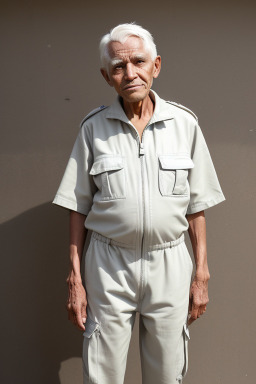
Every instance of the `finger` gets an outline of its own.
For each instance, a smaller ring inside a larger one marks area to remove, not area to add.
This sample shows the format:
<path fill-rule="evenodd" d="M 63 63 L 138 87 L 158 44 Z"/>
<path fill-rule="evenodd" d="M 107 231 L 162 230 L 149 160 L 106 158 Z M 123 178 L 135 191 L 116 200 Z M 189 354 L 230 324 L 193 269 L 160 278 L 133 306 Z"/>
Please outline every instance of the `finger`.
<path fill-rule="evenodd" d="M 83 305 L 82 308 L 81 314 L 83 325 L 86 321 L 87 316 L 86 309 L 86 305 Z"/>
<path fill-rule="evenodd" d="M 192 296 L 189 300 L 189 312 L 193 311 L 192 310 L 193 301 Z"/>
<path fill-rule="evenodd" d="M 188 321 L 188 325 L 190 325 L 196 320 L 194 319 L 190 317 L 189 317 Z"/>
<path fill-rule="evenodd" d="M 69 319 L 72 323 L 73 321 L 73 311 L 70 301 L 67 301 L 66 308 L 66 309 L 68 313 L 68 321 Z"/>
<path fill-rule="evenodd" d="M 192 304 L 192 308 L 190 312 L 190 317 L 194 322 L 198 317 L 199 306 L 194 304 L 193 302 Z"/>
<path fill-rule="evenodd" d="M 79 328 L 82 330 L 85 330 L 85 326 L 84 326 L 81 314 L 81 311 L 78 311 L 76 314 L 76 324 L 78 327 Z"/>
<path fill-rule="evenodd" d="M 68 317 L 72 311 L 71 305 L 66 305 L 66 309 L 68 313 Z"/>
<path fill-rule="evenodd" d="M 85 327 L 82 319 L 82 316 L 81 315 L 77 317 L 76 320 L 78 328 L 82 330 L 83 331 L 85 331 Z"/>
<path fill-rule="evenodd" d="M 76 324 L 77 326 L 77 318 L 75 313 L 73 312 L 72 311 L 71 320 L 75 326 Z"/>
<path fill-rule="evenodd" d="M 65 306 L 68 313 L 68 318 L 70 321 L 70 313 L 72 312 L 72 308 L 70 299 L 68 298 Z"/>
<path fill-rule="evenodd" d="M 201 315 L 203 315 L 206 311 L 206 305 L 202 305 L 199 309 L 200 316 Z"/>
<path fill-rule="evenodd" d="M 190 288 L 189 299 L 189 312 L 191 312 L 192 308 L 193 300 L 193 296 L 192 291 Z"/>
<path fill-rule="evenodd" d="M 67 308 L 68 316 L 68 321 L 69 319 L 72 323 L 73 321 L 73 313 L 74 315 L 72 308 Z"/>
<path fill-rule="evenodd" d="M 76 326 L 78 325 L 77 312 L 76 308 L 72 308 L 69 312 L 69 320 Z"/>

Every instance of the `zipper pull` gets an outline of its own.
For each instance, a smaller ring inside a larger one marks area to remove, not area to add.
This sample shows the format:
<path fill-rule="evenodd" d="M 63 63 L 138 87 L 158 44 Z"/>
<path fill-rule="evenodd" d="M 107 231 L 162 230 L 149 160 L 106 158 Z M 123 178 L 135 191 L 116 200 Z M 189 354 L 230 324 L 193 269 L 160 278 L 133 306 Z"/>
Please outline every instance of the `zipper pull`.
<path fill-rule="evenodd" d="M 140 157 L 141 156 L 145 154 L 144 146 L 142 142 L 140 142 L 139 153 Z"/>

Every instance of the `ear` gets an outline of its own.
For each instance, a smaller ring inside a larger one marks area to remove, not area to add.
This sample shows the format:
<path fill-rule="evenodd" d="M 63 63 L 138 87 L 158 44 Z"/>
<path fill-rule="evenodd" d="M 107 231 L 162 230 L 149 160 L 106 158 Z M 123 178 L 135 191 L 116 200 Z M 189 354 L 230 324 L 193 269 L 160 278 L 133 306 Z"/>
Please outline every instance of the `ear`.
<path fill-rule="evenodd" d="M 157 78 L 160 72 L 161 68 L 161 56 L 157 56 L 155 59 L 154 65 L 154 69 L 153 78 Z"/>
<path fill-rule="evenodd" d="M 108 84 L 112 87 L 113 87 L 112 81 L 111 80 L 109 76 L 107 71 L 103 68 L 100 69 L 102 75 Z"/>

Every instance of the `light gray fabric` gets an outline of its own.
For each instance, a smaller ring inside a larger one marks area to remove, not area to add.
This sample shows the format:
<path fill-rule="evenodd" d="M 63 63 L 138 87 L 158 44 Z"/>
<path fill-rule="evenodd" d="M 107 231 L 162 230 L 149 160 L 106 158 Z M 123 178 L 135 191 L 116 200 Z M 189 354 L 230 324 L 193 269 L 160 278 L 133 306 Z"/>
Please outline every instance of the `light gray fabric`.
<path fill-rule="evenodd" d="M 88 304 L 87 308 L 88 316 L 83 346 L 84 384 L 123 384 L 127 354 L 136 311 L 140 313 L 140 338 L 143 384 L 180 384 L 186 374 L 188 361 L 187 354 L 189 335 L 187 324 L 189 293 L 192 270 L 192 262 L 184 242 L 184 232 L 189 228 L 186 215 L 204 210 L 225 200 L 206 144 L 196 117 L 183 107 L 163 101 L 155 92 L 150 91 L 155 103 L 154 113 L 140 140 L 138 133 L 125 114 L 118 98 L 110 107 L 97 110 L 84 119 L 61 183 L 53 203 L 86 215 L 85 227 L 94 231 L 86 254 L 84 275 Z"/>
<path fill-rule="evenodd" d="M 225 200 L 206 144 L 201 130 L 195 117 L 185 110 L 162 100 L 154 91 L 150 92 L 155 101 L 155 108 L 153 116 L 144 131 L 141 144 L 137 131 L 125 115 L 118 97 L 110 107 L 100 110 L 84 121 L 77 138 L 63 178 L 53 203 L 87 215 L 85 227 L 117 241 L 139 247 L 143 235 L 144 243 L 153 245 L 176 239 L 189 228 L 185 215 L 204 210 Z"/>
<path fill-rule="evenodd" d="M 193 264 L 184 241 L 184 235 L 171 246 L 167 247 L 165 243 L 154 250 L 144 252 L 143 257 L 133 249 L 115 245 L 100 235 L 93 233 L 85 258 L 84 275 L 88 303 L 87 312 L 88 316 L 85 328 L 83 346 L 84 378 L 84 384 L 123 384 L 128 349 L 136 312 L 140 312 L 140 343 L 143 384 L 180 384 L 186 374 L 188 366 L 188 346 L 189 334 L 187 323 L 189 293 Z"/>

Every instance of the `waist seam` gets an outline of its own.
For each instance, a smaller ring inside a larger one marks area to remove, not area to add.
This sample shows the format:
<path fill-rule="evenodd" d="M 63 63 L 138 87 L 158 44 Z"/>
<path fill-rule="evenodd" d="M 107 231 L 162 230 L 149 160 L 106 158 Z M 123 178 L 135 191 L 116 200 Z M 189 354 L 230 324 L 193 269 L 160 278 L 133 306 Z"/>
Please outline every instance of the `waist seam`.
<path fill-rule="evenodd" d="M 94 231 L 92 233 L 92 238 L 104 242 L 104 243 L 128 249 L 136 249 L 136 245 L 122 243 L 106 237 Z M 175 240 L 154 245 L 149 245 L 147 251 L 151 251 L 164 249 L 169 248 L 176 246 L 184 241 L 185 237 L 183 232 L 180 237 Z"/>

